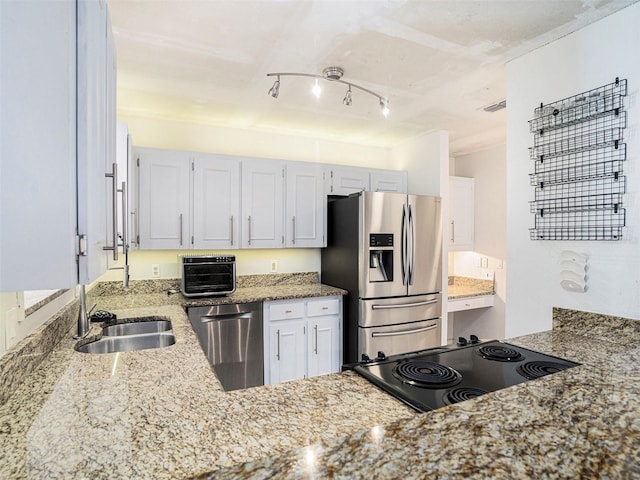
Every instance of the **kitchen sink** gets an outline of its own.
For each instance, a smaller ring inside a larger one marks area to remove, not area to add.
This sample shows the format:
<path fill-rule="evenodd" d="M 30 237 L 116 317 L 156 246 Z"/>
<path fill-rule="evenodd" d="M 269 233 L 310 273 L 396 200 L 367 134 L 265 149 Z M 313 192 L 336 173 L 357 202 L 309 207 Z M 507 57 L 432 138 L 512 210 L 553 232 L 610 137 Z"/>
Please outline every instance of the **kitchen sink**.
<path fill-rule="evenodd" d="M 149 316 L 143 317 L 129 318 L 119 323 L 102 327 L 102 337 L 92 342 L 76 345 L 75 350 L 82 353 L 99 354 L 121 352 L 125 352 L 161 348 L 175 344 L 175 337 L 172 333 L 172 323 L 166 317 Z"/>
<path fill-rule="evenodd" d="M 75 350 L 82 353 L 101 354 L 107 353 L 124 352 L 161 348 L 175 344 L 175 335 L 168 333 L 144 333 L 140 334 L 130 334 L 122 336 L 104 336 L 98 340 L 82 345 L 76 346 Z"/>
<path fill-rule="evenodd" d="M 125 336 L 152 333 L 166 332 L 171 330 L 172 326 L 170 320 L 158 320 L 157 317 L 140 317 L 142 318 L 130 319 L 127 323 L 123 323 L 107 326 L 103 328 L 102 335 L 111 337 L 118 336 Z"/>

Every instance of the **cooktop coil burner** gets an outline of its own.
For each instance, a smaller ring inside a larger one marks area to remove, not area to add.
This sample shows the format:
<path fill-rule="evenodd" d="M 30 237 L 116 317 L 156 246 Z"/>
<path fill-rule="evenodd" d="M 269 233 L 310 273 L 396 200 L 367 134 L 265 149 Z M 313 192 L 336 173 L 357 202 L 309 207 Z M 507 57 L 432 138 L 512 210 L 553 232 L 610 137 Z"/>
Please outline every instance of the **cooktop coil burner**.
<path fill-rule="evenodd" d="M 448 391 L 443 398 L 445 404 L 450 405 L 456 403 L 474 398 L 489 393 L 483 389 L 472 387 L 457 387 Z"/>
<path fill-rule="evenodd" d="M 533 361 L 531 362 L 527 362 L 517 367 L 517 370 L 521 375 L 530 380 L 538 378 L 564 370 L 572 366 L 558 362 L 546 361 Z"/>
<path fill-rule="evenodd" d="M 462 375 L 452 368 L 434 362 L 417 360 L 403 362 L 396 366 L 393 372 L 395 376 L 405 383 L 428 388 L 440 388 L 446 386 L 453 386 L 459 383 L 462 379 Z"/>
<path fill-rule="evenodd" d="M 515 362 L 523 360 L 525 357 L 519 352 L 512 348 L 499 345 L 486 345 L 477 349 L 477 352 L 485 359 L 504 362 Z"/>

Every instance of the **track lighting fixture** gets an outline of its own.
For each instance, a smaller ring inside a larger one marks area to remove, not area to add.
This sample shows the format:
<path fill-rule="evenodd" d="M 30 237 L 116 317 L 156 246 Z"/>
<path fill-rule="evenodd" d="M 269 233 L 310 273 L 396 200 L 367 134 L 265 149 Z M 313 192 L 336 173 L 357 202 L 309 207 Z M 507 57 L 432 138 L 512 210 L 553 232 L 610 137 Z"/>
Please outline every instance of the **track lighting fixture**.
<path fill-rule="evenodd" d="M 274 98 L 277 98 L 279 93 L 280 81 L 280 76 L 278 75 L 277 79 L 272 86 L 269 91 L 268 94 Z"/>
<path fill-rule="evenodd" d="M 378 99 L 382 114 L 385 118 L 389 115 L 388 99 L 368 89 L 355 84 L 341 79 L 344 72 L 342 68 L 338 67 L 328 67 L 323 70 L 322 75 L 302 73 L 267 73 L 267 77 L 276 75 L 277 79 L 269 91 L 269 95 L 275 98 L 278 97 L 281 76 L 298 76 L 314 78 L 315 80 L 312 90 L 313 95 L 319 99 L 321 92 L 321 88 L 319 84 L 319 80 L 323 80 L 341 83 L 347 85 L 348 89 L 343 99 L 343 104 L 347 106 L 351 105 L 352 101 L 352 87 L 372 95 Z"/>

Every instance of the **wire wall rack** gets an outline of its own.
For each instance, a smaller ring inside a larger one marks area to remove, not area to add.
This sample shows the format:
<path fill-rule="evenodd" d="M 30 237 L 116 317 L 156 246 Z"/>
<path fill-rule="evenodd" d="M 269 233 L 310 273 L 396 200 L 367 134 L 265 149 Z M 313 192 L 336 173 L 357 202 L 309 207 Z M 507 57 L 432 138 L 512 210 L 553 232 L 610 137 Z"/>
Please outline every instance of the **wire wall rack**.
<path fill-rule="evenodd" d="M 530 239 L 535 240 L 620 240 L 626 223 L 626 212 L 623 206 L 623 197 L 626 190 L 626 179 L 622 172 L 626 158 L 626 145 L 624 141 L 624 130 L 627 126 L 627 113 L 624 109 L 624 98 L 627 94 L 627 80 L 616 78 L 614 82 L 546 105 L 542 103 L 534 111 L 534 118 L 529 121 L 529 130 L 534 136 L 533 146 L 529 148 L 530 158 L 534 163 L 534 172 L 530 174 L 530 184 L 535 187 L 535 200 L 530 202 L 530 210 L 535 216 L 535 227 L 530 229 Z"/>

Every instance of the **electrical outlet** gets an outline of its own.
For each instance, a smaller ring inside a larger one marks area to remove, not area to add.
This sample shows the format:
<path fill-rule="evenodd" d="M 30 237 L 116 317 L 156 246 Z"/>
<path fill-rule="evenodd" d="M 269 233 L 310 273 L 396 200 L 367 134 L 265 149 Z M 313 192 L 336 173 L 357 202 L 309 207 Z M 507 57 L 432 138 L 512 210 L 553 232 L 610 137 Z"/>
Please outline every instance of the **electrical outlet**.
<path fill-rule="evenodd" d="M 481 260 L 481 267 L 484 268 L 488 268 L 488 258 L 486 257 L 482 257 Z"/>
<path fill-rule="evenodd" d="M 158 264 L 152 264 L 151 267 L 151 277 L 154 278 L 159 278 L 160 276 L 160 265 Z"/>
<path fill-rule="evenodd" d="M 277 260 L 271 260 L 270 269 L 270 270 L 272 273 L 276 273 L 277 271 Z"/>
<path fill-rule="evenodd" d="M 497 262 L 497 268 L 499 269 L 503 269 L 504 267 L 503 259 L 499 259 Z"/>

